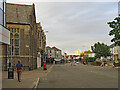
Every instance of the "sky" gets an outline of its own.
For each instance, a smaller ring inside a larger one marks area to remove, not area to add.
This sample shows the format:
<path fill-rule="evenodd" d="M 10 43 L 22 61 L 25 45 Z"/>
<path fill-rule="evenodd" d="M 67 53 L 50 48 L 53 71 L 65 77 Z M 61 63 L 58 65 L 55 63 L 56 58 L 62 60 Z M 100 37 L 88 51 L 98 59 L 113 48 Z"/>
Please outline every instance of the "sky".
<path fill-rule="evenodd" d="M 112 37 L 111 37 L 108 35 L 110 30 L 112 29 L 108 26 L 107 22 L 112 21 L 118 14 L 118 5 L 117 1 L 119 0 L 112 0 L 114 2 L 111 2 L 111 0 L 104 0 L 106 2 L 95 2 L 100 0 L 91 0 L 91 2 L 86 0 L 85 1 L 85 2 L 79 0 L 79 2 L 76 0 L 73 3 L 72 0 L 69 0 L 69 2 L 65 1 L 67 2 L 57 2 L 54 0 L 51 2 L 49 2 L 46 0 L 43 2 L 38 1 L 34 0 L 27 2 L 27 0 L 7 0 L 7 2 L 16 3 L 26 4 L 30 4 L 35 3 L 36 15 L 37 22 L 41 22 L 42 27 L 44 31 L 48 31 L 48 33 L 46 33 L 47 37 L 47 46 L 55 46 L 60 49 L 64 52 L 66 52 L 69 54 L 76 54 L 74 53 L 78 50 L 83 51 L 87 50 L 91 50 L 91 46 L 98 42 L 104 43 L 108 45 L 112 44 L 111 41 Z"/>

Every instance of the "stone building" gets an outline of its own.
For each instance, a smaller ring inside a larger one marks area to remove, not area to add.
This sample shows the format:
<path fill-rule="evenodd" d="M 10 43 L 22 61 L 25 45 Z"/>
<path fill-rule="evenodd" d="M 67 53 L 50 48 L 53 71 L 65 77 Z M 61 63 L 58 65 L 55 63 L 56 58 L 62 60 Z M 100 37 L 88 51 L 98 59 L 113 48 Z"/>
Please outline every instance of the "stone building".
<path fill-rule="evenodd" d="M 38 55 L 38 60 L 37 58 L 38 63 L 36 64 L 38 64 L 38 68 L 43 66 L 43 61 L 47 58 L 45 57 L 46 53 L 46 36 L 43 30 L 41 25 L 39 24 L 41 23 L 37 23 L 37 41 Z M 39 57 L 40 55 L 40 59 Z"/>
<path fill-rule="evenodd" d="M 61 59 L 62 57 L 61 50 L 55 47 L 52 47 L 53 54 L 53 58 L 57 59 Z"/>
<path fill-rule="evenodd" d="M 62 55 L 61 50 L 55 47 L 52 47 L 52 48 L 48 46 L 46 48 L 47 57 L 47 61 L 50 63 L 53 63 L 53 61 L 60 61 L 62 59 Z"/>
<path fill-rule="evenodd" d="M 23 63 L 25 69 L 29 69 L 29 70 L 38 68 L 37 67 L 37 46 L 36 48 L 37 44 L 37 31 L 36 18 L 35 11 L 35 7 L 34 3 L 33 5 L 14 4 L 12 3 L 7 3 L 6 6 L 6 21 L 7 27 L 10 31 L 10 33 L 11 41 L 10 39 L 11 45 L 7 47 L 8 55 L 8 59 L 9 61 L 12 57 L 12 66 L 14 67 L 18 61 L 19 60 L 21 60 L 21 63 Z"/>

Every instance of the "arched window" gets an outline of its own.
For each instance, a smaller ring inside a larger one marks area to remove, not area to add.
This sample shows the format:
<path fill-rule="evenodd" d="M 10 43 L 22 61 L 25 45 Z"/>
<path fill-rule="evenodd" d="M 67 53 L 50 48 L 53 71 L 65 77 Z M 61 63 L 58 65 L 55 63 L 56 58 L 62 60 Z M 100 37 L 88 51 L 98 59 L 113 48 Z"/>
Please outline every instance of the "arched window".
<path fill-rule="evenodd" d="M 13 34 L 11 32 L 10 34 L 10 38 L 13 38 Z"/>
<path fill-rule="evenodd" d="M 15 34 L 15 38 L 19 38 L 19 34 Z"/>
<path fill-rule="evenodd" d="M 15 55 L 19 55 L 19 48 L 15 48 Z"/>
<path fill-rule="evenodd" d="M 15 27 L 15 30 L 14 28 L 16 34 L 17 30 Z"/>
<path fill-rule="evenodd" d="M 19 46 L 19 39 L 15 39 L 15 46 Z"/>
<path fill-rule="evenodd" d="M 17 32 L 19 33 L 19 28 L 17 28 Z"/>
<path fill-rule="evenodd" d="M 14 32 L 14 29 L 12 27 L 11 32 Z"/>

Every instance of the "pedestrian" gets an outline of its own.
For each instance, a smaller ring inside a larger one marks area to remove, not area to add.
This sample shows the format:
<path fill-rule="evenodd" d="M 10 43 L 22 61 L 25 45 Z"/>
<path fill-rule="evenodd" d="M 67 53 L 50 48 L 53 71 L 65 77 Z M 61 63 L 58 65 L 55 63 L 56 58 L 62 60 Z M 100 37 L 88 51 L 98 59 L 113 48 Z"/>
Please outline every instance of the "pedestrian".
<path fill-rule="evenodd" d="M 112 68 L 115 68 L 114 64 L 113 63 Z"/>
<path fill-rule="evenodd" d="M 103 63 L 99 66 L 103 67 L 104 66 L 104 62 L 101 62 Z"/>
<path fill-rule="evenodd" d="M 21 75 L 23 68 L 23 66 L 21 62 L 19 60 L 18 63 L 16 65 L 16 69 L 18 77 L 18 81 L 21 82 Z"/>

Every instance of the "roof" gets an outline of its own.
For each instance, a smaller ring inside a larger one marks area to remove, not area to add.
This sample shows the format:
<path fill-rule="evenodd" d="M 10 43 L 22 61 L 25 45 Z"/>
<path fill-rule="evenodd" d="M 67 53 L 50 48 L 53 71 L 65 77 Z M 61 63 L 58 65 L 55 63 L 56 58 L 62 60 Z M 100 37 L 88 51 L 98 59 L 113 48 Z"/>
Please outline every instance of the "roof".
<path fill-rule="evenodd" d="M 52 48 L 48 46 L 47 46 L 46 48 Z"/>
<path fill-rule="evenodd" d="M 115 43 L 114 43 L 110 45 L 110 48 L 114 48 L 112 47 L 116 46 Z"/>
<path fill-rule="evenodd" d="M 58 51 L 62 51 L 54 46 L 52 47 L 48 46 L 45 48 L 55 49 L 60 50 Z"/>
<path fill-rule="evenodd" d="M 9 23 L 19 23 L 30 24 L 31 23 L 30 18 L 31 14 L 32 16 L 33 7 L 34 9 L 34 4 L 32 5 L 16 4 L 12 3 L 6 3 L 6 22 Z"/>
<path fill-rule="evenodd" d="M 16 5 L 27 6 L 33 6 L 31 5 L 22 4 L 10 3 L 5 3 L 7 4 Z"/>
<path fill-rule="evenodd" d="M 54 46 L 51 48 L 54 49 L 54 48 L 60 51 L 62 51 Z"/>
<path fill-rule="evenodd" d="M 35 24 L 39 25 L 38 26 L 40 29 L 42 27 L 40 22 Z"/>

